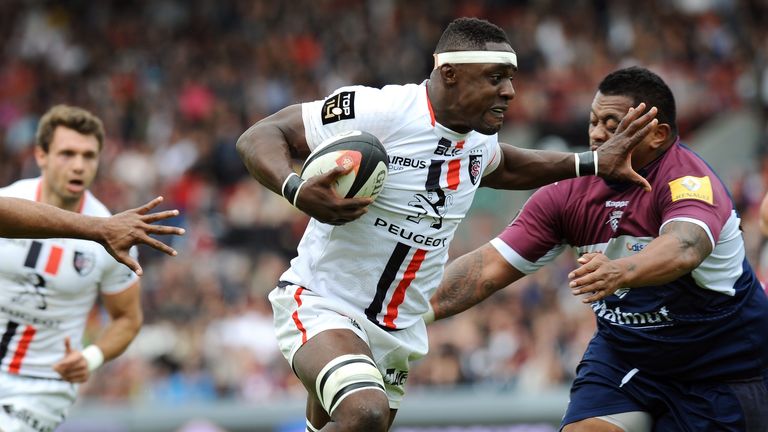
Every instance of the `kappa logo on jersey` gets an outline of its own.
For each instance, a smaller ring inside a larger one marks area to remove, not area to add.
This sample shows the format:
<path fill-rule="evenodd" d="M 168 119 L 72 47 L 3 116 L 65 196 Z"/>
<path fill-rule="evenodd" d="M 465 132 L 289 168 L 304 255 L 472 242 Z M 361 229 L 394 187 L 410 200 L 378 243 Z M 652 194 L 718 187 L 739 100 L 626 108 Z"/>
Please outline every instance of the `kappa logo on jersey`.
<path fill-rule="evenodd" d="M 414 199 L 407 204 L 416 209 L 417 215 L 409 215 L 405 218 L 411 222 L 418 224 L 426 217 L 433 221 L 430 226 L 435 229 L 441 229 L 444 216 L 446 212 L 446 208 L 453 204 L 453 197 L 444 193 L 443 189 L 438 188 L 427 191 L 426 195 L 420 193 L 414 194 Z"/>
<path fill-rule="evenodd" d="M 354 100 L 355 92 L 341 92 L 327 98 L 323 104 L 321 116 L 323 125 L 330 124 L 342 120 L 355 118 L 354 107 Z"/>
<path fill-rule="evenodd" d="M 85 252 L 75 251 L 73 261 L 73 265 L 75 269 L 80 276 L 86 276 L 94 269 L 95 265 L 95 255 L 91 252 Z"/>
<path fill-rule="evenodd" d="M 470 155 L 469 158 L 468 170 L 470 179 L 472 184 L 475 185 L 480 177 L 482 172 L 482 155 Z"/>
<path fill-rule="evenodd" d="M 708 176 L 699 177 L 689 176 L 684 176 L 668 183 L 671 191 L 671 198 L 673 202 L 685 199 L 694 199 L 706 202 L 711 205 L 713 202 L 713 194 L 710 180 Z"/>
<path fill-rule="evenodd" d="M 623 208 L 628 206 L 629 202 L 628 200 L 617 201 L 607 200 L 605 203 L 605 207 L 608 208 Z"/>

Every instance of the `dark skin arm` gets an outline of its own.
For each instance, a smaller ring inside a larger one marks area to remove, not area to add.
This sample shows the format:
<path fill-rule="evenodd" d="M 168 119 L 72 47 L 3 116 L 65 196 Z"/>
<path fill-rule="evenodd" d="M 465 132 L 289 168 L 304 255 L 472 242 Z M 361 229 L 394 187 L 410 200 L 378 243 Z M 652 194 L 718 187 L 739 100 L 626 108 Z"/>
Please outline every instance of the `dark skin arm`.
<path fill-rule="evenodd" d="M 578 261 L 582 266 L 569 274 L 570 286 L 574 295 L 587 294 L 581 302 L 589 303 L 602 299 L 612 294 L 619 288 L 637 288 L 657 285 L 670 282 L 694 270 L 712 251 L 712 244 L 704 229 L 694 223 L 675 221 L 665 225 L 659 237 L 650 242 L 641 252 L 627 257 L 611 260 L 599 253 L 584 254 Z"/>
<path fill-rule="evenodd" d="M 293 172 L 292 163 L 294 159 L 304 160 L 311 153 L 306 140 L 300 105 L 296 104 L 285 108 L 253 125 L 241 135 L 237 142 L 237 150 L 246 167 L 252 176 L 263 185 L 275 193 L 280 194 L 283 182 Z M 344 198 L 337 195 L 333 187 L 337 178 L 349 171 L 341 168 L 337 168 L 325 174 L 316 176 L 308 180 L 301 188 L 298 195 L 296 205 L 302 211 L 321 222 L 339 225 L 355 220 L 367 212 L 367 206 L 373 201 L 369 198 Z"/>
<path fill-rule="evenodd" d="M 460 257 L 447 266 L 442 280 L 435 293 L 430 300 L 434 313 L 435 320 L 445 318 L 460 313 L 481 302 L 497 291 L 525 276 L 522 272 L 509 264 L 492 245 L 487 244 Z"/>
<path fill-rule="evenodd" d="M 185 234 L 182 228 L 151 224 L 180 214 L 177 209 L 153 213 L 148 213 L 163 201 L 163 197 L 158 197 L 140 207 L 122 212 L 110 217 L 94 217 L 68 211 L 47 204 L 21 199 L 0 196 L 0 237 L 13 238 L 79 238 L 99 242 L 117 260 L 126 265 L 139 275 L 143 272 L 138 262 L 129 255 L 130 248 L 137 244 L 145 244 L 172 256 L 176 256 L 176 250 L 149 235 Z"/>
<path fill-rule="evenodd" d="M 130 287 L 119 293 L 102 296 L 104 306 L 110 316 L 111 320 L 103 332 L 94 343 L 101 349 L 105 362 L 115 358 L 125 351 L 138 333 L 143 322 L 143 314 L 140 301 L 140 284 L 137 282 Z M 61 376 L 66 381 L 79 383 L 86 382 L 91 375 L 87 362 L 81 351 L 72 350 L 70 339 L 65 338 L 65 356 L 52 366 Z"/>
<path fill-rule="evenodd" d="M 502 159 L 498 168 L 483 178 L 481 185 L 498 189 L 531 189 L 576 176 L 573 153 L 524 149 L 501 143 Z M 645 104 L 641 103 L 635 108 L 630 110 L 620 123 L 614 136 L 598 148 L 598 176 L 614 181 L 628 181 L 642 187 L 647 191 L 651 190 L 651 185 L 631 168 L 631 151 L 658 125 L 655 116 L 657 111 L 655 107 L 642 114 L 645 110 Z"/>

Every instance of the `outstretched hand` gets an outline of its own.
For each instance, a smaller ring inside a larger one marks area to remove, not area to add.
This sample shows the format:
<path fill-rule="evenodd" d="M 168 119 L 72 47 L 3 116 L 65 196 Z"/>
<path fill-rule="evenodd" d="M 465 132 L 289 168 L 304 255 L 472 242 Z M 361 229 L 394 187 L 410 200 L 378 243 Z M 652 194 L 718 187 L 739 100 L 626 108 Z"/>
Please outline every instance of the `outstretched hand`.
<path fill-rule="evenodd" d="M 128 210 L 100 220 L 103 226 L 99 230 L 101 238 L 100 242 L 110 254 L 118 261 L 126 265 L 138 275 L 142 275 L 143 271 L 138 262 L 130 256 L 129 251 L 132 246 L 138 244 L 145 244 L 172 256 L 178 254 L 174 249 L 162 242 L 149 236 L 150 234 L 161 235 L 183 235 L 185 230 L 177 227 L 160 225 L 152 225 L 152 223 L 170 218 L 179 215 L 179 210 L 170 210 L 149 214 L 149 212 L 163 201 L 163 197 L 157 197 L 140 207 Z"/>
<path fill-rule="evenodd" d="M 307 180 L 298 192 L 296 206 L 310 216 L 321 222 L 333 225 L 342 225 L 355 220 L 367 213 L 367 207 L 374 201 L 370 198 L 344 198 L 339 196 L 334 188 L 338 178 L 350 172 L 353 167 L 336 167 L 326 173 L 315 176 Z"/>
<path fill-rule="evenodd" d="M 634 183 L 647 191 L 651 191 L 651 184 L 633 169 L 631 163 L 631 154 L 635 147 L 650 133 L 656 128 L 658 121 L 655 117 L 657 113 L 657 107 L 652 107 L 645 113 L 646 107 L 645 103 L 640 103 L 637 107 L 631 108 L 619 124 L 614 135 L 597 149 L 598 157 L 598 175 L 608 180 Z"/>

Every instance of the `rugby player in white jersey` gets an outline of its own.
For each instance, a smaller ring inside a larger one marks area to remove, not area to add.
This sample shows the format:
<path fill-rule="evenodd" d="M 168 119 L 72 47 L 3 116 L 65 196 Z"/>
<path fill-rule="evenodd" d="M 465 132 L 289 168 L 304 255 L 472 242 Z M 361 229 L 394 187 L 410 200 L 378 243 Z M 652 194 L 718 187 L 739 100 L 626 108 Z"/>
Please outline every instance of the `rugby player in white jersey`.
<path fill-rule="evenodd" d="M 149 235 L 183 235 L 185 231 L 181 228 L 161 225 L 150 225 L 155 222 L 179 215 L 178 210 L 168 210 L 150 214 L 149 212 L 163 201 L 163 197 L 157 197 L 140 207 L 128 210 L 109 217 L 95 217 L 60 209 L 54 206 L 30 200 L 0 196 L 0 237 L 9 238 L 50 238 L 55 237 L 78 238 L 99 242 L 115 259 L 129 267 L 140 276 L 143 272 L 137 260 L 130 256 L 130 248 L 135 245 L 145 244 L 172 256 L 178 254 L 173 248 Z"/>
<path fill-rule="evenodd" d="M 309 393 L 307 405 L 307 431 L 387 431 L 402 400 L 410 362 L 427 353 L 427 335 L 421 316 L 428 308 L 428 300 L 440 280 L 454 232 L 468 210 L 479 185 L 510 189 L 532 188 L 579 175 L 598 174 L 649 186 L 629 165 L 630 150 L 655 126 L 655 109 L 636 109 L 627 115 L 614 138 L 597 152 L 569 153 L 525 150 L 497 142 L 506 107 L 516 94 L 511 81 L 518 62 L 504 31 L 487 21 L 463 17 L 448 25 L 435 50 L 435 67 L 429 79 L 420 84 L 392 85 L 380 89 L 358 86 L 341 88 L 324 100 L 290 106 L 250 127 L 238 140 L 237 148 L 252 176 L 312 217 L 298 248 L 298 255 L 270 295 L 280 348 Z M 384 144 L 390 159 L 388 180 L 374 203 L 368 198 L 344 199 L 335 194 L 331 184 L 344 171 L 340 169 L 303 181 L 292 169 L 292 159 L 304 159 L 322 140 L 351 129 L 369 131 Z"/>
<path fill-rule="evenodd" d="M 0 430 L 7 432 L 31 432 L 52 431 L 63 421 L 76 396 L 77 384 L 86 381 L 98 366 L 122 353 L 137 334 L 142 323 L 138 276 L 116 260 L 98 243 L 81 239 L 58 238 L 54 239 L 0 239 Z M 36 136 L 35 156 L 42 177 L 18 181 L 0 190 L 0 195 L 37 201 L 89 216 L 106 217 L 111 214 L 88 190 L 96 175 L 105 132 L 100 119 L 83 109 L 61 105 L 51 108 L 41 119 Z M 81 342 L 87 316 L 98 296 L 111 319 L 101 335 L 84 349 Z M 136 258 L 135 247 L 130 253 Z"/>

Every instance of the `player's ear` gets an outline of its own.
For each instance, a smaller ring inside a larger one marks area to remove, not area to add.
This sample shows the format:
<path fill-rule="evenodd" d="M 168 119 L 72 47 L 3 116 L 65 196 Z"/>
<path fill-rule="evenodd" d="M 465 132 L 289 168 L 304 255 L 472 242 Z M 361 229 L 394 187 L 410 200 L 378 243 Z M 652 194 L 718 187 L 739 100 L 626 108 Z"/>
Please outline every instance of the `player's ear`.
<path fill-rule="evenodd" d="M 442 64 L 439 68 L 440 75 L 443 81 L 447 85 L 454 85 L 457 80 L 456 73 L 456 69 L 454 65 L 450 64 Z"/>
<path fill-rule="evenodd" d="M 34 154 L 36 162 L 39 168 L 44 168 L 46 164 L 47 160 L 47 152 L 44 151 L 41 146 L 35 144 L 34 149 Z"/>
<path fill-rule="evenodd" d="M 672 132 L 670 125 L 666 123 L 659 123 L 656 127 L 652 134 L 652 139 L 649 145 L 654 149 L 659 148 L 666 144 Z"/>

